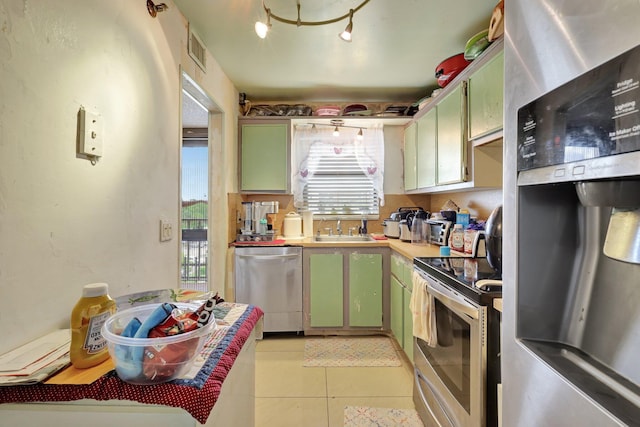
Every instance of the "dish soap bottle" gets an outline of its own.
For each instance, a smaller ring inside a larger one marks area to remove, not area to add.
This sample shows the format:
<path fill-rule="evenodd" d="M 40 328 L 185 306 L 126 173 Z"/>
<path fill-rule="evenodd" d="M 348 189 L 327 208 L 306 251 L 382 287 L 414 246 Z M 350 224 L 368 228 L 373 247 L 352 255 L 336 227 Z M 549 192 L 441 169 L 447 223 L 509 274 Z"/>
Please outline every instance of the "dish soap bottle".
<path fill-rule="evenodd" d="M 462 226 L 462 224 L 456 223 L 453 228 L 450 234 L 449 243 L 450 248 L 455 251 L 464 252 L 464 232 Z"/>
<path fill-rule="evenodd" d="M 71 332 L 70 361 L 74 367 L 82 369 L 91 367 L 99 364 L 106 360 L 109 356 L 106 340 L 102 337 L 101 330 L 102 326 L 109 317 L 116 312 L 116 303 L 108 294 L 108 283 L 93 283 L 84 286 L 82 296 L 73 308 L 71 316 Z"/>

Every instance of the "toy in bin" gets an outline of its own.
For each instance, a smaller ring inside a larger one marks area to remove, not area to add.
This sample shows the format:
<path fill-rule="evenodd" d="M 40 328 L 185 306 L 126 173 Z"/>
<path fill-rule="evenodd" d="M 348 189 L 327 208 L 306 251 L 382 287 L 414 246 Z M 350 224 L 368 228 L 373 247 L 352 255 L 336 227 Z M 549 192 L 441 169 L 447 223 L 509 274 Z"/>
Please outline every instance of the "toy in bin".
<path fill-rule="evenodd" d="M 216 325 L 212 309 L 218 301 L 222 301 L 216 294 L 200 306 L 187 303 L 172 303 L 150 304 L 119 311 L 108 319 L 103 325 L 102 333 L 108 343 L 109 352 L 115 366 L 117 374 L 123 381 L 135 384 L 157 384 L 178 378 L 188 372 L 196 358 L 211 335 Z"/>

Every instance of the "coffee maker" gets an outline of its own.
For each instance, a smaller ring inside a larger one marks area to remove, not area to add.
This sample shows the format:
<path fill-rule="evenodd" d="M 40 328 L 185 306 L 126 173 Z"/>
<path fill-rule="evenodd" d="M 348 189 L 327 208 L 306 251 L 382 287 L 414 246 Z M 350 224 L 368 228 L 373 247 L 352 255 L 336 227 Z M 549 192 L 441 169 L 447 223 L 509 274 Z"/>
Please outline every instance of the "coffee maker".
<path fill-rule="evenodd" d="M 272 233 L 268 233 L 269 231 L 273 232 L 272 224 L 269 223 L 268 214 L 276 214 L 279 210 L 279 201 L 261 201 L 259 202 L 253 202 L 253 228 L 258 235 L 274 234 Z"/>
<path fill-rule="evenodd" d="M 518 110 L 517 244 L 516 313 L 516 336 L 521 344 L 599 405 L 624 422 L 630 420 L 629 414 L 637 414 L 640 397 L 640 372 L 637 368 L 637 356 L 640 351 L 640 285 L 640 172 L 640 114 L 636 111 L 621 111 L 636 103 L 637 70 L 640 63 L 640 48 L 636 48 L 527 104 Z"/>
<path fill-rule="evenodd" d="M 260 241 L 273 240 L 275 233 L 269 215 L 279 213 L 279 201 L 255 201 L 253 202 L 242 202 L 243 214 L 242 222 L 243 226 L 237 236 L 237 241 L 241 242 L 252 241 Z"/>

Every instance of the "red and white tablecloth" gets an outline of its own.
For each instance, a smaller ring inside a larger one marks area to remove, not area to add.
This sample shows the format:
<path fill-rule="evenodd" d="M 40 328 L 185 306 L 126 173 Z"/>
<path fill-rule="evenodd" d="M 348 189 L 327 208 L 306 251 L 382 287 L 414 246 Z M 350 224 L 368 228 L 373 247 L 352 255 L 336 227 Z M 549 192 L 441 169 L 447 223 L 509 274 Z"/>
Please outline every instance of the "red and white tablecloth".
<path fill-rule="evenodd" d="M 58 402 L 91 399 L 102 401 L 111 400 L 128 400 L 148 404 L 161 405 L 182 408 L 192 415 L 199 423 L 205 423 L 219 396 L 222 385 L 244 345 L 258 321 L 263 315 L 263 311 L 258 307 L 250 305 L 223 302 L 215 307 L 214 312 L 218 327 L 204 348 L 196 368 L 199 368 L 190 379 L 181 379 L 157 385 L 134 385 L 121 381 L 113 370 L 90 384 L 75 385 L 69 384 L 56 385 L 52 384 L 22 385 L 0 388 L 0 403 L 51 402 Z"/>

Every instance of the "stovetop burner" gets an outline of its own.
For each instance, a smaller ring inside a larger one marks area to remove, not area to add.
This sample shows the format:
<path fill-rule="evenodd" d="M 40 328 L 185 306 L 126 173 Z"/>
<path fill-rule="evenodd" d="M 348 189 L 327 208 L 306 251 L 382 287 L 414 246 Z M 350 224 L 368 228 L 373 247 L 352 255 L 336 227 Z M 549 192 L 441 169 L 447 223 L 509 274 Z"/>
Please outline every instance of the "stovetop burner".
<path fill-rule="evenodd" d="M 480 304 L 490 304 L 494 298 L 498 298 L 502 297 L 501 275 L 490 266 L 486 258 L 449 257 L 442 258 L 419 257 L 414 259 L 414 265 L 421 270 L 459 291 L 467 297 Z"/>

